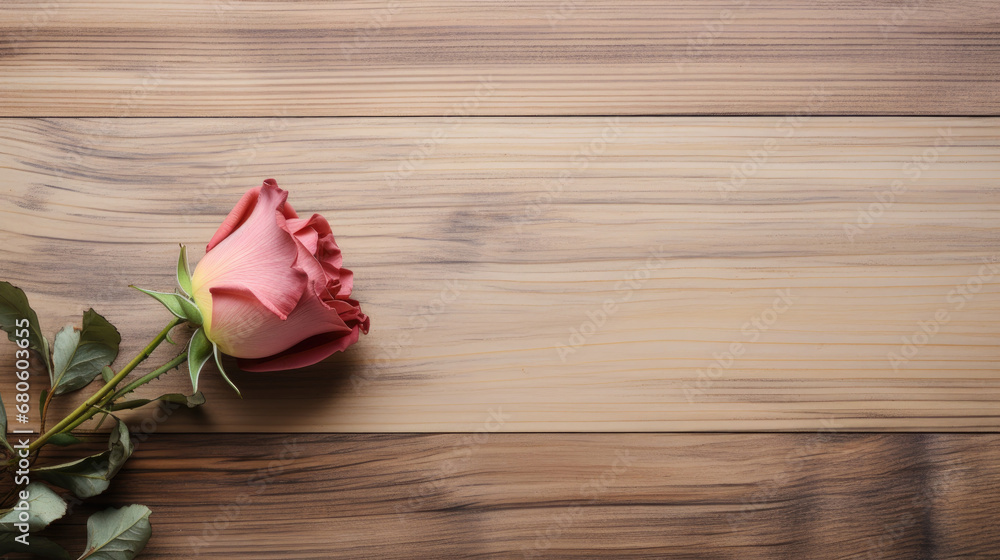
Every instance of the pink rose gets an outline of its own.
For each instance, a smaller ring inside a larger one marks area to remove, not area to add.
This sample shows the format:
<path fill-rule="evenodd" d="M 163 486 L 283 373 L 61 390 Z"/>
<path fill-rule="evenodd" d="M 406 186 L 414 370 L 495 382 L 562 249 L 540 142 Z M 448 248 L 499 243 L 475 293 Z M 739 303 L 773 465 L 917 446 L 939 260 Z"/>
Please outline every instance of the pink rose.
<path fill-rule="evenodd" d="M 368 333 L 370 321 L 351 296 L 353 273 L 342 266 L 342 257 L 327 220 L 317 214 L 301 219 L 286 201 L 288 193 L 278 188 L 274 179 L 267 179 L 261 187 L 248 191 L 226 218 L 208 245 L 206 254 L 196 267 L 191 278 L 192 296 L 202 315 L 205 334 L 224 353 L 238 358 L 240 368 L 249 371 L 274 371 L 298 368 L 314 364 L 358 341 L 360 332 Z"/>

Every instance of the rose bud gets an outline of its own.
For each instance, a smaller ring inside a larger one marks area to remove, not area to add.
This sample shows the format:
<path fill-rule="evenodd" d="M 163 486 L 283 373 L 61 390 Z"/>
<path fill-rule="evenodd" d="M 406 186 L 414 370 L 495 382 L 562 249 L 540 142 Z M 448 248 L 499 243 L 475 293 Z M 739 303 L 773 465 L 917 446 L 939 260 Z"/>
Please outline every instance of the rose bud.
<path fill-rule="evenodd" d="M 280 189 L 272 178 L 247 192 L 226 218 L 207 246 L 207 252 L 190 277 L 191 296 L 201 313 L 205 336 L 223 353 L 236 357 L 240 368 L 249 371 L 277 371 L 304 367 L 318 362 L 358 341 L 360 333 L 369 331 L 369 319 L 361 310 L 358 302 L 350 298 L 353 281 L 352 271 L 342 267 L 342 256 L 327 220 L 317 214 L 301 219 L 286 201 L 288 193 Z"/>

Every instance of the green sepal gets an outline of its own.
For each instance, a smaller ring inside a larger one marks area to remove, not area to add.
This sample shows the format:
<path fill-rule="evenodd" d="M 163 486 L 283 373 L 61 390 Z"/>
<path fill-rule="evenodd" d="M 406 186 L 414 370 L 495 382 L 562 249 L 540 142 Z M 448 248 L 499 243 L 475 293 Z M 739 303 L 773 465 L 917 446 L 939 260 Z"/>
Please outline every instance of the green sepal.
<path fill-rule="evenodd" d="M 193 334 L 189 342 L 188 351 L 188 366 L 193 389 L 196 393 L 198 390 L 198 382 L 201 371 L 204 366 L 213 355 L 215 345 L 207 338 L 203 328 L 199 328 Z"/>
<path fill-rule="evenodd" d="M 181 243 L 179 257 L 177 267 L 177 283 L 185 296 L 192 297 L 193 293 L 191 273 L 186 254 L 186 247 Z"/>
<path fill-rule="evenodd" d="M 175 293 L 165 293 L 142 289 L 132 285 L 131 287 L 154 298 L 166 307 L 171 313 L 177 317 L 185 320 L 196 326 L 200 326 L 203 321 L 202 315 L 196 304 L 182 295 Z"/>
<path fill-rule="evenodd" d="M 215 360 L 219 371 L 222 377 L 236 393 L 238 397 L 242 399 L 241 393 L 237 386 L 230 380 L 225 371 L 222 365 L 221 360 L 221 352 L 216 344 L 213 343 Z"/>

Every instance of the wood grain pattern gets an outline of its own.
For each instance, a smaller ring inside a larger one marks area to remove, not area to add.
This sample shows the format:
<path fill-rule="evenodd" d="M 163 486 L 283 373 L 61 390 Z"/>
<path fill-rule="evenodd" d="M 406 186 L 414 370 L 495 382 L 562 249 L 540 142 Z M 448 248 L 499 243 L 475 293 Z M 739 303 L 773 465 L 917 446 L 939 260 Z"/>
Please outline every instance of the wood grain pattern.
<path fill-rule="evenodd" d="M 627 1 L 571 0 L 487 2 L 468 0 L 241 1 L 237 0 L 132 1 L 128 0 L 5 0 L 0 6 L 0 116 L 269 116 L 279 114 L 308 116 L 441 115 L 465 112 L 481 115 L 730 114 L 795 114 L 803 110 L 819 114 L 1000 114 L 1000 15 L 993 0 L 813 0 Z M 815 103 L 815 91 L 824 91 L 823 103 Z M 488 93 L 479 84 L 485 78 L 492 85 Z"/>
<path fill-rule="evenodd" d="M 1000 118 L 1000 78 L 1000 17 L 995 0 L 812 0 L 626 1 L 317 0 L 4 1 L 0 2 L 0 117 L 53 117 L 0 120 L 0 276 L 26 288 L 49 334 L 92 305 L 123 329 L 129 356 L 168 319 L 164 310 L 126 285 L 170 289 L 177 242 L 187 243 L 195 256 L 243 190 L 275 176 L 301 212 L 323 212 L 333 223 L 374 331 L 350 352 L 304 371 L 274 375 L 234 374 L 247 399 L 239 402 L 212 371 L 202 376 L 209 404 L 197 410 L 143 409 L 127 417 L 137 450 L 110 490 L 53 527 L 57 539 L 81 551 L 87 513 L 139 502 L 153 508 L 154 537 L 141 558 L 489 558 L 994 560 L 1000 545 L 994 526 L 1000 506 L 1000 436 L 993 434 L 858 434 L 851 431 L 996 431 L 1000 426 L 1000 327 Z M 10 403 L 12 348 L 1 343 L 0 392 Z M 142 390 L 144 396 L 188 389 L 183 371 Z M 62 119 L 78 117 L 260 117 L 227 119 Z M 804 433 L 639 433 L 800 429 Z M 49 448 L 43 463 L 69 453 Z"/>
<path fill-rule="evenodd" d="M 236 375 L 246 400 L 240 401 L 213 375 L 203 375 L 210 404 L 203 417 L 179 416 L 167 430 L 360 432 L 475 431 L 497 411 L 509 416 L 504 431 L 810 430 L 826 426 L 863 430 L 995 430 L 1000 424 L 997 362 L 1000 357 L 998 247 L 1000 119 L 815 118 L 787 130 L 774 118 L 563 118 L 528 121 L 517 119 L 244 119 L 8 120 L 0 123 L 1 275 L 28 290 L 49 333 L 92 305 L 122 328 L 130 356 L 167 321 L 166 311 L 127 285 L 170 289 L 178 241 L 193 247 L 192 260 L 245 188 L 275 176 L 300 211 L 328 215 L 357 279 L 357 296 L 373 319 L 373 332 L 351 351 L 317 367 L 280 376 Z M 148 391 L 186 389 L 185 375 L 176 374 Z M 748 170 L 745 181 L 730 190 L 733 171 Z M 0 363 L 11 358 L 11 345 L 2 345 Z M 393 177 L 408 157 L 413 169 Z M 844 225 L 860 224 L 852 241 Z"/>
<path fill-rule="evenodd" d="M 140 502 L 152 508 L 154 535 L 142 558 L 232 558 L 242 555 L 269 559 L 562 558 L 769 560 L 780 558 L 892 560 L 995 559 L 1000 543 L 993 521 L 1000 504 L 1000 437 L 993 435 L 852 435 L 824 432 L 812 434 L 491 434 L 475 442 L 470 435 L 231 435 L 226 437 L 158 434 L 141 444 L 109 493 L 82 507 L 62 528 L 62 538 L 82 547 L 84 513 L 106 506 Z"/>

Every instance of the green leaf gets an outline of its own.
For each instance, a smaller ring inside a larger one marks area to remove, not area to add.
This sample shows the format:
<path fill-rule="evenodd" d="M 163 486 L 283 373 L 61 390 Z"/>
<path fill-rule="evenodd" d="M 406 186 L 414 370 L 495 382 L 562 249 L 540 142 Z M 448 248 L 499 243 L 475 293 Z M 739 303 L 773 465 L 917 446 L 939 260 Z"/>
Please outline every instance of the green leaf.
<path fill-rule="evenodd" d="M 140 505 L 132 505 L 119 509 L 111 508 L 94 514 L 88 519 L 87 526 L 88 537 L 86 550 L 78 560 L 131 560 L 141 552 L 148 542 L 152 533 L 149 517 L 151 513 L 147 507 Z"/>
<path fill-rule="evenodd" d="M 199 391 L 190 396 L 176 393 L 162 395 L 154 399 L 138 399 L 120 402 L 109 407 L 110 411 L 129 410 L 140 407 L 155 401 L 160 401 L 173 403 L 183 405 L 190 409 L 205 404 L 206 400 L 202 392 Z"/>
<path fill-rule="evenodd" d="M 14 450 L 7 440 L 7 422 L 8 422 L 5 408 L 1 398 L 0 401 L 0 440 L 6 449 L 8 449 L 14 455 Z"/>
<path fill-rule="evenodd" d="M 177 282 L 184 295 L 191 297 L 193 294 L 191 274 L 186 253 L 186 247 L 182 244 L 180 247 L 180 252 L 177 267 Z"/>
<path fill-rule="evenodd" d="M 115 372 L 109 366 L 105 366 L 101 371 L 102 378 L 105 383 L 109 383 L 113 379 Z"/>
<path fill-rule="evenodd" d="M 69 433 L 59 433 L 52 436 L 47 443 L 62 447 L 73 445 L 78 443 L 82 443 L 82 440 Z"/>
<path fill-rule="evenodd" d="M 71 490 L 78 498 L 86 498 L 98 495 L 107 489 L 110 484 L 105 475 L 107 462 L 105 457 L 109 452 L 104 453 L 53 467 L 47 467 L 35 469 L 35 473 L 43 479 L 57 486 Z"/>
<path fill-rule="evenodd" d="M 44 484 L 37 482 L 32 482 L 23 489 L 30 495 L 26 500 L 16 499 L 14 508 L 7 509 L 0 518 L 0 531 L 16 533 L 22 531 L 14 525 L 25 522 L 19 520 L 22 512 L 27 514 L 27 522 L 30 533 L 40 531 L 46 527 L 53 521 L 64 516 L 67 510 L 67 505 L 61 496 Z M 15 508 L 24 505 L 20 510 Z"/>
<path fill-rule="evenodd" d="M 188 366 L 194 392 L 198 392 L 198 382 L 201 371 L 207 361 L 213 356 L 214 350 L 214 345 L 206 336 L 203 328 L 199 328 L 193 334 L 189 342 L 188 353 Z"/>
<path fill-rule="evenodd" d="M 182 295 L 175 293 L 166 293 L 147 290 L 133 286 L 129 286 L 154 298 L 162 304 L 173 314 L 177 317 L 185 320 L 197 326 L 201 325 L 203 321 L 202 315 L 197 306 L 193 302 Z"/>
<path fill-rule="evenodd" d="M 127 425 L 116 418 L 116 429 L 112 430 L 109 440 L 109 444 L 108 469 L 106 475 L 107 481 L 115 476 L 133 452 L 133 446 Z"/>
<path fill-rule="evenodd" d="M 84 313 L 82 330 L 77 331 L 69 324 L 56 334 L 53 353 L 54 366 L 51 384 L 54 394 L 58 395 L 77 390 L 87 385 L 102 373 L 104 367 L 112 363 L 118 354 L 121 337 L 117 329 L 92 309 Z"/>
<path fill-rule="evenodd" d="M 66 369 L 70 364 L 80 343 L 80 331 L 76 330 L 72 324 L 68 324 L 56 334 L 54 341 L 53 349 L 54 369 L 50 376 L 50 386 L 55 388 L 65 375 Z"/>
<path fill-rule="evenodd" d="M 47 339 L 43 335 L 36 313 L 30 306 L 27 298 L 23 291 L 8 282 L 0 282 L 0 329 L 8 333 L 9 340 L 16 343 L 18 339 L 27 338 L 29 347 L 40 354 L 48 372 L 52 371 L 52 366 L 49 354 L 49 347 Z M 17 336 L 17 331 L 27 328 L 27 337 Z M 23 325 L 23 319 L 28 319 L 27 327 L 18 327 L 19 320 Z"/>
<path fill-rule="evenodd" d="M 65 464 L 33 469 L 34 473 L 54 485 L 70 490 L 79 498 L 86 498 L 98 495 L 108 488 L 110 482 L 133 452 L 133 447 L 127 426 L 116 418 L 116 427 L 111 432 L 108 451 Z"/>
<path fill-rule="evenodd" d="M 29 545 L 27 547 L 14 539 L 19 536 L 11 533 L 4 533 L 0 535 L 0 554 L 6 554 L 11 552 L 26 553 L 38 557 L 55 560 L 71 560 L 69 553 L 58 544 L 44 537 L 36 536 L 28 536 Z"/>
<path fill-rule="evenodd" d="M 221 353 L 217 345 L 213 343 L 213 350 L 217 366 L 220 373 L 223 378 L 237 394 L 242 400 L 241 393 L 234 383 L 230 380 L 225 371 L 222 365 L 221 358 Z"/>

